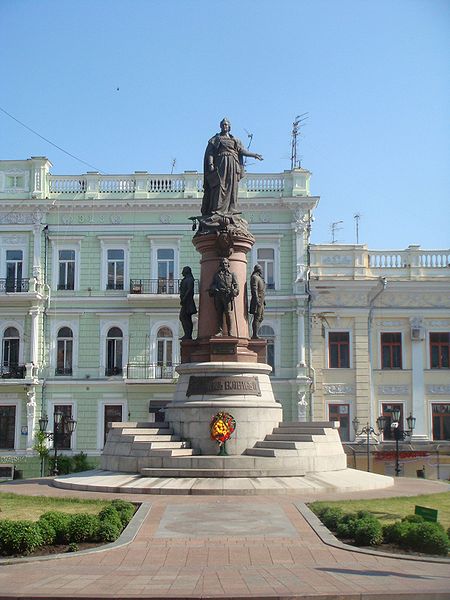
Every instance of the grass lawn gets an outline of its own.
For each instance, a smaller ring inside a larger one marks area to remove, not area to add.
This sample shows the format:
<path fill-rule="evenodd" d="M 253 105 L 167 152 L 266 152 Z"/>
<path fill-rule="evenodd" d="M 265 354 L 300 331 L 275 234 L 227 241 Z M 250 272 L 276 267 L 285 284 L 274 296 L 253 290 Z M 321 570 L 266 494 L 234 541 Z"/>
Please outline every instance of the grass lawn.
<path fill-rule="evenodd" d="M 41 514 L 53 510 L 57 510 L 72 514 L 77 513 L 85 513 L 96 514 L 105 506 L 110 502 L 106 500 L 82 500 L 67 498 L 56 498 L 40 496 L 33 496 L 19 495 L 11 493 L 0 493 L 0 519 L 27 520 L 37 520 Z"/>
<path fill-rule="evenodd" d="M 414 514 L 415 505 L 423 506 L 438 510 L 438 520 L 446 530 L 450 525 L 450 492 L 408 497 L 397 497 L 382 499 L 324 502 L 314 502 L 309 504 L 310 508 L 328 506 L 339 507 L 346 512 L 352 512 L 360 510 L 367 510 L 380 520 L 381 524 L 386 524 L 398 520 L 407 515 Z"/>

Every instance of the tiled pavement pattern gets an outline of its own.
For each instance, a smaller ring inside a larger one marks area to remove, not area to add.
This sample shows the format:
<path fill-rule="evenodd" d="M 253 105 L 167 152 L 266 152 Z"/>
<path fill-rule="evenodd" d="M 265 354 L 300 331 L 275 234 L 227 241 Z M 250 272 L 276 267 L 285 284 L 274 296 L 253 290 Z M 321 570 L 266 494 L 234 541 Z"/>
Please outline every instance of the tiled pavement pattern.
<path fill-rule="evenodd" d="M 132 543 L 112 550 L 43 561 L 0 566 L 0 598 L 209 598 L 312 598 L 349 600 L 450 598 L 450 564 L 383 557 L 325 545 L 295 506 L 312 498 L 292 496 L 257 496 L 154 496 L 150 499 L 151 509 Z M 393 488 L 371 492 L 352 493 L 351 497 L 407 495 L 445 491 L 449 486 L 421 480 L 400 479 Z M 0 485 L 0 490 L 37 495 L 96 497 L 111 497 L 111 494 L 66 491 L 52 488 L 47 479 L 36 482 L 17 482 Z M 128 497 L 142 502 L 142 495 Z"/>

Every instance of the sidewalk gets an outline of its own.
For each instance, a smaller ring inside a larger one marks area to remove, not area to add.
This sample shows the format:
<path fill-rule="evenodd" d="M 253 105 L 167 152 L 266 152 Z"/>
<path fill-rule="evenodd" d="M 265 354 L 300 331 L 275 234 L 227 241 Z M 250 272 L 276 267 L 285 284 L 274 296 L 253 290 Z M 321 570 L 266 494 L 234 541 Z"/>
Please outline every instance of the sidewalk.
<path fill-rule="evenodd" d="M 298 503 L 312 499 L 298 496 L 154 496 L 146 498 L 121 494 L 121 498 L 150 502 L 151 508 L 133 542 L 120 548 L 78 556 L 72 555 L 63 558 L 0 566 L 0 598 L 205 598 L 209 597 L 242 598 L 306 598 L 371 600 L 375 598 L 418 599 L 450 598 L 450 564 L 383 557 L 330 546 L 324 543 L 297 508 Z M 0 492 L 93 498 L 114 496 L 109 494 L 70 491 L 52 488 L 48 479 L 0 484 Z M 449 487 L 435 482 L 400 478 L 392 489 L 348 494 L 353 498 L 424 494 L 445 490 Z"/>

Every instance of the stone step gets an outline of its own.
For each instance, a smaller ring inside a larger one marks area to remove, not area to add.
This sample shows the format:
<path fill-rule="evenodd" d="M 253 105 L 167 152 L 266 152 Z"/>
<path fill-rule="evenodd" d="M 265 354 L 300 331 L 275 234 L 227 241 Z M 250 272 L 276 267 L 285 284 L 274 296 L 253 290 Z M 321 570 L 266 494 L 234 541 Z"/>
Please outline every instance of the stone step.
<path fill-rule="evenodd" d="M 172 435 L 174 430 L 167 428 L 158 428 L 152 427 L 154 428 L 134 428 L 136 429 L 129 428 L 123 429 L 122 432 L 123 435 L 131 435 L 135 436 L 146 435 Z"/>
<path fill-rule="evenodd" d="M 296 450 L 301 449 L 303 443 L 292 441 L 269 441 L 263 440 L 265 441 L 260 441 L 255 444 L 254 448 L 271 448 L 278 449 L 291 450 L 289 449 Z"/>
<path fill-rule="evenodd" d="M 157 428 L 164 429 L 169 427 L 169 424 L 164 422 L 159 422 L 157 423 L 153 421 L 151 422 L 112 422 L 110 427 L 115 429 L 120 428 L 124 429 L 125 428 Z"/>
<path fill-rule="evenodd" d="M 289 434 L 283 433 L 281 434 L 269 434 L 265 436 L 265 441 L 285 441 L 306 442 L 312 442 L 314 437 L 310 434 Z"/>
<path fill-rule="evenodd" d="M 179 436 L 167 434 L 155 434 L 153 435 L 144 435 L 134 436 L 134 441 L 137 442 L 178 442 L 182 440 Z"/>
<path fill-rule="evenodd" d="M 174 442 L 166 441 L 147 441 L 135 440 L 132 445 L 133 448 L 140 448 L 147 447 L 153 449 L 172 449 L 189 448 L 190 446 L 189 442 L 181 441 L 172 441 Z"/>
<path fill-rule="evenodd" d="M 189 468 L 185 469 L 181 468 L 156 468 L 149 467 L 140 469 L 140 474 L 145 477 L 161 477 L 184 478 L 239 478 L 248 477 L 252 478 L 259 477 L 277 477 L 300 476 L 304 476 L 304 474 L 289 468 L 267 469 L 225 469 L 221 470 L 209 469 Z"/>
<path fill-rule="evenodd" d="M 295 427 L 294 426 L 290 427 L 277 427 L 273 429 L 273 434 L 289 434 L 300 435 L 304 434 L 315 435 L 325 435 L 326 433 L 325 428 L 320 427 L 308 428 L 304 428 L 300 426 Z"/>
<path fill-rule="evenodd" d="M 198 451 L 188 448 L 169 449 L 159 448 L 149 450 L 148 457 L 157 456 L 190 456 L 197 455 Z"/>
<path fill-rule="evenodd" d="M 289 427 L 287 428 L 300 426 L 306 428 L 314 428 L 318 427 L 323 428 L 339 428 L 339 421 L 316 421 L 310 422 L 288 421 L 284 421 L 279 423 L 279 428 Z"/>
<path fill-rule="evenodd" d="M 276 457 L 275 450 L 276 449 L 266 448 L 250 448 L 245 450 L 245 455 L 249 456 L 266 457 Z"/>

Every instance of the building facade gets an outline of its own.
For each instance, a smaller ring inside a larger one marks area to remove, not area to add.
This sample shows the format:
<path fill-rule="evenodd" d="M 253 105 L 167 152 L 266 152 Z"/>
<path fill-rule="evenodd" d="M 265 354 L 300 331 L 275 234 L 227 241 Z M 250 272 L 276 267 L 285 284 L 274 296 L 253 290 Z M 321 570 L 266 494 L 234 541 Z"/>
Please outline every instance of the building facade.
<path fill-rule="evenodd" d="M 40 416 L 47 415 L 50 431 L 55 411 L 77 420 L 73 436 L 62 436 L 57 445 L 67 454 L 86 453 L 94 460 L 101 454 L 110 421 L 146 421 L 162 419 L 161 410 L 172 396 L 180 356 L 179 341 L 182 333 L 178 318 L 179 310 L 178 283 L 183 266 L 190 265 L 195 278 L 199 273 L 199 258 L 192 244 L 192 221 L 188 219 L 199 214 L 202 195 L 202 175 L 194 171 L 175 175 L 156 175 L 145 172 L 116 176 L 93 173 L 65 176 L 51 175 L 51 163 L 44 157 L 0 162 L 0 325 L 1 347 L 0 405 L 0 460 L 7 462 L 19 457 L 23 475 L 37 474 L 39 462 L 33 449 Z M 309 233 L 312 212 L 319 199 L 309 193 L 310 173 L 302 168 L 282 173 L 248 175 L 241 183 L 239 204 L 257 241 L 248 257 L 249 271 L 257 261 L 262 267 L 267 284 L 267 309 L 260 334 L 268 339 L 268 361 L 273 367 L 272 381 L 275 395 L 282 404 L 285 420 L 308 418 L 306 407 L 311 378 L 307 357 L 309 323 L 307 286 Z"/>
<path fill-rule="evenodd" d="M 315 376 L 312 400 L 312 418 L 318 420 L 339 420 L 342 441 L 349 442 L 350 449 L 365 443 L 365 434 L 356 434 L 351 422 L 357 417 L 360 430 L 368 425 L 376 429 L 376 418 L 383 414 L 387 422 L 381 435 L 371 437 L 372 442 L 378 441 L 373 469 L 388 473 L 393 464 L 392 456 L 394 436 L 391 426 L 393 409 L 400 408 L 400 428 L 407 429 L 407 418 L 410 414 L 416 419 L 414 429 L 406 444 L 402 445 L 405 462 L 427 464 L 427 473 L 435 475 L 438 468 L 449 476 L 448 467 L 439 466 L 439 451 L 448 453 L 450 438 L 450 250 L 426 251 L 417 246 L 409 246 L 406 250 L 372 251 L 363 245 L 310 245 L 311 337 L 311 365 Z M 364 458 L 358 463 L 363 468 Z"/>

